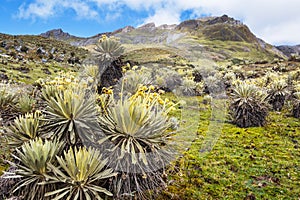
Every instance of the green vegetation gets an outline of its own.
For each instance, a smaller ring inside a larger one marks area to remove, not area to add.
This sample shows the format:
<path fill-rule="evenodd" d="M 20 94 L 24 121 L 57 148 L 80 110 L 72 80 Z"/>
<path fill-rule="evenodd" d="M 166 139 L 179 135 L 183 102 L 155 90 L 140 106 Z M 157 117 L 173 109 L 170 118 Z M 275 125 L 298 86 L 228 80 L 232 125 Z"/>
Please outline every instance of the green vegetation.
<path fill-rule="evenodd" d="M 16 165 L 17 168 L 15 172 L 8 176 L 8 178 L 21 178 L 18 182 L 16 186 L 14 186 L 13 192 L 20 196 L 23 196 L 24 199 L 28 199 L 32 200 L 39 199 L 43 199 L 46 192 L 50 190 L 53 186 L 46 185 L 40 184 L 46 180 L 46 174 L 50 172 L 47 168 L 48 164 L 54 161 L 55 157 L 62 148 L 62 144 L 55 141 L 47 141 L 43 142 L 42 139 L 36 139 L 23 144 L 20 150 L 16 148 L 16 154 L 12 156 L 17 160 Z"/>
<path fill-rule="evenodd" d="M 255 86 L 248 83 L 241 83 L 233 88 L 232 98 L 232 102 L 230 106 L 230 113 L 233 119 L 232 120 L 237 126 L 245 128 L 255 126 L 264 126 L 268 112 L 268 108 L 266 102 L 266 95 Z"/>
<path fill-rule="evenodd" d="M 39 37 L 35 44 L 29 45 L 28 37 L 18 36 L 23 43 L 21 50 L 16 50 L 7 37 L 1 34 L 2 50 L 7 55 L 7 49 L 14 50 L 11 54 L 1 57 L 0 65 L 5 67 L 0 71 L 11 80 L 31 84 L 28 90 L 21 84 L 3 82 L 0 89 L 1 116 L 0 127 L 0 172 L 5 169 L 5 177 L 11 179 L 0 179 L 0 198 L 9 198 L 14 195 L 29 199 L 169 199 L 300 199 L 300 155 L 299 151 L 300 137 L 300 95 L 300 85 L 299 72 L 292 72 L 299 67 L 299 63 L 288 61 L 272 61 L 276 57 L 267 46 L 265 50 L 257 43 L 249 43 L 253 39 L 244 28 L 238 36 L 238 30 L 227 30 L 229 39 L 211 29 L 204 35 L 192 33 L 180 35 L 167 44 L 159 37 L 153 39 L 160 45 L 152 44 L 132 46 L 134 37 L 144 31 L 139 30 L 124 38 L 128 43 L 125 47 L 125 51 L 116 38 L 102 37 L 95 50 L 97 60 L 91 65 L 74 64 L 72 60 L 76 55 L 82 59 L 86 56 L 83 50 L 62 43 Z M 120 76 L 106 76 L 116 80 L 108 80 L 117 84 L 103 87 L 103 72 L 108 69 L 108 73 L 120 73 Z M 44 42 L 54 43 L 60 50 L 51 56 L 42 54 L 45 49 L 48 53 L 53 46 L 42 46 Z M 152 34 L 164 34 L 163 29 L 145 34 L 141 41 L 151 39 Z M 141 64 L 146 66 L 122 66 L 115 64 L 124 61 Z M 52 59 L 61 54 L 71 56 L 71 62 L 66 59 L 58 61 Z M 26 62 L 21 64 L 16 58 L 24 53 Z M 217 61 L 219 65 L 206 62 L 205 57 Z M 273 81 L 275 76 L 279 76 L 278 82 Z M 212 32 L 214 38 L 207 39 Z M 9 160 L 10 169 L 4 159 Z M 269 103 L 274 107 L 271 111 Z M 237 36 L 237 40 L 231 39 Z"/>
<path fill-rule="evenodd" d="M 295 199 L 299 199 L 300 189 L 299 185 L 300 177 L 299 173 L 300 167 L 300 159 L 299 147 L 300 137 L 299 120 L 291 117 L 286 117 L 285 113 L 271 113 L 268 120 L 268 124 L 264 127 L 240 128 L 226 122 L 223 126 L 222 134 L 213 149 L 207 154 L 201 154 L 199 151 L 207 132 L 207 124 L 208 119 L 200 122 L 198 137 L 191 146 L 189 151 L 185 152 L 184 157 L 174 163 L 174 167 L 169 178 L 171 185 L 163 193 L 159 199 L 206 199 Z M 209 108 L 201 112 L 203 116 L 210 115 Z M 193 120 L 193 116 L 185 120 Z"/>
<path fill-rule="evenodd" d="M 24 143 L 35 139 L 39 136 L 41 132 L 42 122 L 42 117 L 39 112 L 36 112 L 32 114 L 26 114 L 23 116 L 21 115 L 17 118 L 14 121 L 7 129 L 6 137 L 7 143 L 10 147 L 20 147 Z"/>
<path fill-rule="evenodd" d="M 58 167 L 50 164 L 49 167 L 54 173 L 54 176 L 47 176 L 48 179 L 51 180 L 51 184 L 56 183 L 60 183 L 58 188 L 45 194 L 46 197 L 53 196 L 55 200 L 64 199 L 72 199 L 76 200 L 93 199 L 102 200 L 100 195 L 103 193 L 109 196 L 112 196 L 112 193 L 100 186 L 99 181 L 112 177 L 116 175 L 112 169 L 105 169 L 105 165 L 107 164 L 107 159 L 101 161 L 101 156 L 100 152 L 94 149 L 90 148 L 88 150 L 84 148 L 74 149 L 70 148 L 68 152 L 64 152 L 64 157 L 57 157 Z M 49 184 L 47 180 L 44 184 Z"/>
<path fill-rule="evenodd" d="M 10 80 L 31 84 L 35 82 L 38 78 L 55 77 L 57 72 L 62 70 L 67 71 L 77 71 L 80 63 L 89 55 L 88 51 L 81 48 L 75 47 L 63 42 L 38 36 L 33 36 L 29 35 L 23 36 L 16 36 L 0 34 L 0 67 L 1 69 L 0 74 Z"/>

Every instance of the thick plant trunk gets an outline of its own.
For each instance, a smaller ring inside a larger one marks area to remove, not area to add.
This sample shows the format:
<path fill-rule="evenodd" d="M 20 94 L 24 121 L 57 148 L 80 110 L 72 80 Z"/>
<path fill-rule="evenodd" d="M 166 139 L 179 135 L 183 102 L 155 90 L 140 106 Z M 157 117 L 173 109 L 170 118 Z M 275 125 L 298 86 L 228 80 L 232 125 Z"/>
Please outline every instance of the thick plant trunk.
<path fill-rule="evenodd" d="M 98 92 L 100 93 L 103 87 L 107 87 L 115 85 L 123 75 L 122 72 L 122 66 L 125 65 L 122 61 L 122 59 L 121 58 L 117 58 L 119 59 L 115 60 L 109 64 L 101 75 L 100 82 L 98 86 Z"/>

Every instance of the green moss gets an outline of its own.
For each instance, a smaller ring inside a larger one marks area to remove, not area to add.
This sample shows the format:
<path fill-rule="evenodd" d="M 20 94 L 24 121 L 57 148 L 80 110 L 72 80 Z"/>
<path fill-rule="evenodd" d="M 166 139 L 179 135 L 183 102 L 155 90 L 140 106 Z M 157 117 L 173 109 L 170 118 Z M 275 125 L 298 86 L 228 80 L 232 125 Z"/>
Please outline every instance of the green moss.
<path fill-rule="evenodd" d="M 188 151 L 184 152 L 184 157 L 175 163 L 172 169 L 177 169 L 169 178 L 172 183 L 163 194 L 157 199 L 164 199 L 168 198 L 179 199 L 245 199 L 253 197 L 257 199 L 298 199 L 300 192 L 300 153 L 299 148 L 300 140 L 299 119 L 289 118 L 283 114 L 271 113 L 268 125 L 264 127 L 240 128 L 228 123 L 223 124 L 222 134 L 218 140 L 212 151 L 204 156 L 198 152 L 204 139 L 207 126 L 199 126 L 198 132 L 199 136 L 193 143 Z M 207 117 L 201 117 L 202 125 L 208 122 L 207 118 L 210 114 L 209 109 L 205 110 L 201 109 L 202 115 Z M 193 120 L 192 116 L 185 120 Z"/>

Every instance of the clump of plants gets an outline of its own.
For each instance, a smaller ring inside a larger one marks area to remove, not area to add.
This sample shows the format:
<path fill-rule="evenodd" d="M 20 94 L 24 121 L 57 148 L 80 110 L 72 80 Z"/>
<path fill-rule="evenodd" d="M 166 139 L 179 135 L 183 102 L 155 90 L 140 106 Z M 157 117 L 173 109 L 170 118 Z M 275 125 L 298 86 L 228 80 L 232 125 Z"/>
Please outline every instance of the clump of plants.
<path fill-rule="evenodd" d="M 293 117 L 298 118 L 300 118 L 300 92 L 296 92 L 292 95 L 294 96 L 293 103 L 292 113 Z"/>
<path fill-rule="evenodd" d="M 133 66 L 133 67 L 128 66 L 124 66 L 123 69 L 124 74 L 122 78 L 117 82 L 119 83 L 115 86 L 115 90 L 118 90 L 116 91 L 121 92 L 121 89 L 124 94 L 130 94 L 132 95 L 136 93 L 141 85 L 146 86 L 148 86 L 152 84 L 153 83 L 153 79 L 151 76 L 151 71 L 144 67 Z M 126 67 L 129 67 L 129 69 L 126 69 Z"/>
<path fill-rule="evenodd" d="M 169 163 L 172 157 L 172 153 L 168 147 L 168 140 L 173 133 L 170 129 L 172 124 L 169 120 L 168 114 L 174 107 L 173 103 L 168 100 L 163 100 L 160 95 L 154 92 L 154 86 L 147 87 L 143 85 L 133 96 L 121 96 L 116 99 L 112 93 L 110 97 L 113 100 L 108 104 L 103 103 L 107 100 L 107 96 L 101 96 L 101 105 L 106 105 L 106 107 L 102 107 L 102 113 L 99 118 L 101 129 L 105 135 L 100 141 L 105 149 L 106 154 L 110 159 L 109 164 L 115 171 L 119 172 L 118 176 L 114 179 L 111 187 L 116 198 L 121 198 L 125 197 L 130 198 L 135 196 L 141 199 L 147 199 L 147 196 L 166 184 L 163 178 L 164 170 Z"/>
<path fill-rule="evenodd" d="M 1 113 L 5 113 L 7 111 L 11 110 L 14 106 L 17 101 L 15 93 L 10 91 L 9 88 L 10 88 L 10 84 L 6 83 L 1 83 L 0 86 L 0 107 Z"/>
<path fill-rule="evenodd" d="M 269 88 L 268 94 L 269 102 L 272 106 L 275 111 L 281 111 L 284 105 L 285 101 L 286 98 L 288 94 L 288 90 L 287 89 L 288 85 L 285 80 L 281 79 L 280 80 L 276 79 L 270 83 Z"/>
<path fill-rule="evenodd" d="M 9 179 L 15 179 L 14 185 L 8 185 L 11 194 L 0 194 L 1 196 L 10 197 L 14 195 L 24 199 L 76 199 L 80 200 L 95 199 L 103 199 L 110 195 L 114 198 L 146 199 L 166 185 L 165 178 L 165 169 L 171 161 L 173 154 L 168 142 L 173 133 L 172 127 L 175 123 L 169 118 L 169 114 L 174 108 L 174 103 L 161 97 L 156 91 L 156 87 L 152 86 L 139 85 L 137 91 L 125 94 L 122 89 L 119 94 L 115 94 L 110 87 L 102 89 L 103 94 L 99 95 L 97 90 L 92 82 L 99 78 L 96 67 L 85 68 L 85 74 L 79 78 L 67 73 L 62 73 L 53 80 L 38 80 L 37 85 L 40 89 L 41 110 L 19 116 L 5 133 L 7 141 L 13 152 L 13 159 L 10 163 L 12 167 L 4 176 Z M 111 48 L 103 43 L 106 39 L 102 42 L 101 59 L 109 60 L 121 52 L 118 45 Z M 126 79 L 123 79 L 123 88 Z"/>
<path fill-rule="evenodd" d="M 240 82 L 242 83 L 237 83 L 235 87 L 233 87 L 231 95 L 230 111 L 230 115 L 233 123 L 240 127 L 246 128 L 244 127 L 262 126 L 265 124 L 268 113 L 268 109 L 267 96 L 261 89 L 251 84 L 244 82 Z"/>

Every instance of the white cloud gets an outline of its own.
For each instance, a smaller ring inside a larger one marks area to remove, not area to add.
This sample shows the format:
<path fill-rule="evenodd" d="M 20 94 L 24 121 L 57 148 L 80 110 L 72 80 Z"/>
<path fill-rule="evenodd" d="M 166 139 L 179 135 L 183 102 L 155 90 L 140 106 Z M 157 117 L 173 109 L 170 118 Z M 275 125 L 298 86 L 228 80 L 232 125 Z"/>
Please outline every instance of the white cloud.
<path fill-rule="evenodd" d="M 25 3 L 24 5 L 23 3 L 19 8 L 19 10 L 18 17 L 27 19 L 33 17 L 47 18 L 52 16 L 55 12 L 54 11 L 54 7 L 56 3 L 55 1 L 42 1 L 38 0 L 36 3 L 32 4 L 30 4 L 26 7 Z"/>
<path fill-rule="evenodd" d="M 157 10 L 154 15 L 150 16 L 144 20 L 144 23 L 149 23 L 154 22 L 156 26 L 162 25 L 165 24 L 176 24 L 180 23 L 180 13 L 172 11 L 173 10 L 169 10 L 159 9 L 161 10 Z"/>
<path fill-rule="evenodd" d="M 79 18 L 84 18 L 95 19 L 98 15 L 98 14 L 95 10 L 91 9 L 90 5 L 86 2 L 81 0 L 35 0 L 35 1 L 27 5 L 23 3 L 19 8 L 19 11 L 17 17 L 26 19 L 33 18 L 41 18 L 46 19 L 54 16 L 61 12 L 63 13 L 65 9 L 70 9 L 74 11 Z"/>
<path fill-rule="evenodd" d="M 34 0 L 29 4 L 23 4 L 19 9 L 19 18 L 45 18 L 53 16 L 65 9 L 73 9 L 78 17 L 85 18 L 95 19 L 100 15 L 105 17 L 106 20 L 113 20 L 120 19 L 124 9 L 130 9 L 133 11 L 147 12 L 148 16 L 142 20 L 144 23 L 153 22 L 158 25 L 166 23 L 171 24 L 180 22 L 181 13 L 186 10 L 191 10 L 193 18 L 206 14 L 217 16 L 225 14 L 243 21 L 259 37 L 273 44 L 278 44 L 282 42 L 295 43 L 300 43 L 300 36 L 299 32 L 300 22 L 300 14 L 299 10 L 300 4 L 299 0 L 222 0 L 155 0 L 68 0 Z M 141 18 L 135 21 L 141 21 Z"/>

